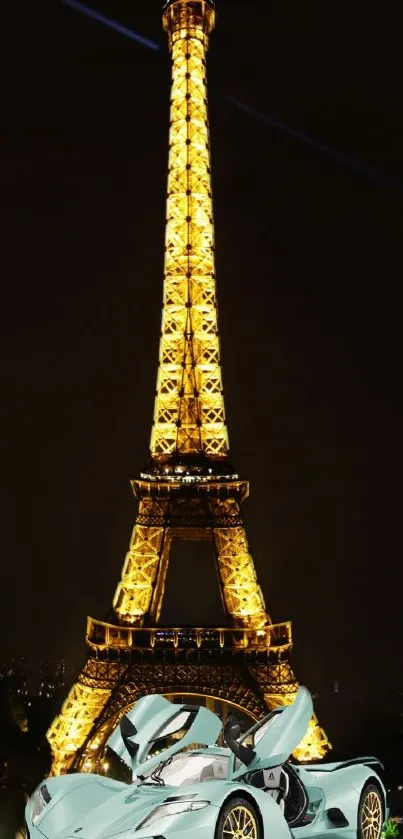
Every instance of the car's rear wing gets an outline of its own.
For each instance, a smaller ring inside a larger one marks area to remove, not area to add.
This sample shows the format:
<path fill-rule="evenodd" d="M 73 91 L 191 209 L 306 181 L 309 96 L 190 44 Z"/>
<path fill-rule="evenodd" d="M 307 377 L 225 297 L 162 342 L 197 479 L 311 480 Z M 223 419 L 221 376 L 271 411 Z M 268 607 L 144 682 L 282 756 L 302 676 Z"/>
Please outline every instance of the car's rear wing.
<path fill-rule="evenodd" d="M 332 772 L 350 766 L 359 765 L 378 766 L 383 772 L 386 769 L 379 759 L 371 756 L 367 756 L 334 763 L 324 764 L 304 765 L 303 767 L 305 771 L 319 772 Z"/>

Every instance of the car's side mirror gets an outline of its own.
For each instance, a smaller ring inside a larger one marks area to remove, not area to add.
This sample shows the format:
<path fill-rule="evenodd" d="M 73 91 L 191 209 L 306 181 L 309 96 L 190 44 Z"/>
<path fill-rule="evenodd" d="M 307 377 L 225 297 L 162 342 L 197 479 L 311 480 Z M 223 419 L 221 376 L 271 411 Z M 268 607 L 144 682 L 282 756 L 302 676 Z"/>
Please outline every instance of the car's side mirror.
<path fill-rule="evenodd" d="M 133 758 L 136 754 L 139 748 L 139 744 L 132 742 L 129 738 L 133 737 L 137 733 L 137 729 L 127 716 L 124 716 L 120 722 L 120 731 L 123 742 L 131 758 Z"/>
<path fill-rule="evenodd" d="M 241 730 L 239 722 L 236 717 L 230 716 L 227 721 L 224 728 L 224 739 L 231 750 L 241 762 L 248 767 L 255 757 L 255 751 L 239 742 L 239 739 L 241 735 Z"/>

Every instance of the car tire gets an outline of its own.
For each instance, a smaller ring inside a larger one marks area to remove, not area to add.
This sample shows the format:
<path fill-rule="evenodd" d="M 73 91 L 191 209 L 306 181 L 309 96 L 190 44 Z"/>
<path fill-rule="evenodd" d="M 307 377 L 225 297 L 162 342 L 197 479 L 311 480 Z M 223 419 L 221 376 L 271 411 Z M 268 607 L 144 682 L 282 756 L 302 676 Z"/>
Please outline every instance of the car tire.
<path fill-rule="evenodd" d="M 378 786 L 373 783 L 366 784 L 361 793 L 358 806 L 357 821 L 357 839 L 380 839 L 384 820 L 384 806 L 383 797 Z"/>
<path fill-rule="evenodd" d="M 257 807 L 248 799 L 241 797 L 232 798 L 227 802 L 223 806 L 218 819 L 215 834 L 215 839 L 238 839 L 241 833 L 247 839 L 263 839 L 260 819 Z"/>

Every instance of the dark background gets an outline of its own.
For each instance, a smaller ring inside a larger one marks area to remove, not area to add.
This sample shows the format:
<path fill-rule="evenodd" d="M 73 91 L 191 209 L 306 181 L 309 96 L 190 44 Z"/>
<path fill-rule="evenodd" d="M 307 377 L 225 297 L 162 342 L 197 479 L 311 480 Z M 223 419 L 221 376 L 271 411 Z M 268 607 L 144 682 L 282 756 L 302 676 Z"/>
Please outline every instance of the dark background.
<path fill-rule="evenodd" d="M 272 620 L 293 620 L 295 644 L 294 660 L 298 679 L 325 697 L 336 679 L 352 701 L 380 708 L 389 690 L 403 685 L 402 649 L 401 500 L 401 230 L 403 189 L 398 6 L 336 3 L 217 0 L 217 25 L 208 59 L 218 283 L 224 378 L 232 455 L 239 472 L 251 480 L 251 498 L 244 510 L 251 548 Z M 0 659 L 25 654 L 33 667 L 40 658 L 66 656 L 74 669 L 83 662 L 86 615 L 103 618 L 115 591 L 137 509 L 128 482 L 145 464 L 153 409 L 162 291 L 170 68 L 158 1 L 98 0 L 88 4 L 162 45 L 155 53 L 58 3 L 2 1 L 1 193 L 3 350 L 2 403 L 2 530 Z M 212 568 L 191 546 L 187 557 L 173 557 L 163 618 L 174 623 L 221 621 Z M 238 110 L 228 102 L 229 95 L 283 121 L 395 182 L 389 187 Z"/>

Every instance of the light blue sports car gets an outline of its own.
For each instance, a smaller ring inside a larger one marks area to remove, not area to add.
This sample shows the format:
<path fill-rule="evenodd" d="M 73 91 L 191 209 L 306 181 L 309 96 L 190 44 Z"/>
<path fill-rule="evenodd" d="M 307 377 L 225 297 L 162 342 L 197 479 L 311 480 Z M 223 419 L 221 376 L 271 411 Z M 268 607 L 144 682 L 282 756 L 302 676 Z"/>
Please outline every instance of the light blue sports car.
<path fill-rule="evenodd" d="M 301 766 L 286 762 L 305 734 L 313 711 L 311 695 L 301 686 L 293 704 L 270 713 L 242 736 L 236 718 L 229 718 L 224 730 L 225 747 L 215 746 L 223 726 L 217 715 L 203 707 L 173 704 L 160 695 L 145 696 L 137 702 L 112 735 L 107 745 L 133 770 L 133 780 L 130 784 L 91 774 L 75 774 L 48 778 L 37 789 L 26 806 L 26 827 L 28 839 L 168 839 L 283 839 L 313 837 L 344 839 L 379 839 L 387 813 L 386 792 L 380 777 L 381 765 L 375 758 L 363 758 L 340 763 Z"/>

